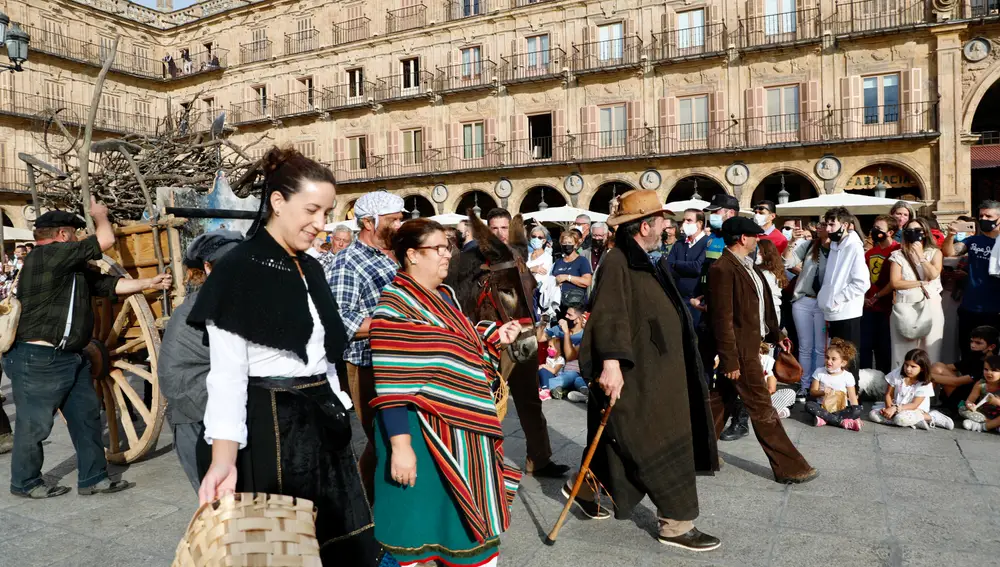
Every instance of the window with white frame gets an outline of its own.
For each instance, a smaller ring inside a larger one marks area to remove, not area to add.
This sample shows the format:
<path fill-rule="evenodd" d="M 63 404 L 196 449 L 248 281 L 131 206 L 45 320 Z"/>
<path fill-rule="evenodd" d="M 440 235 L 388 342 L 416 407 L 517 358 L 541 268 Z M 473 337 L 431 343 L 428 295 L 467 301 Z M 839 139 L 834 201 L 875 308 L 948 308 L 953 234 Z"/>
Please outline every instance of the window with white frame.
<path fill-rule="evenodd" d="M 899 119 L 899 74 L 888 74 L 879 76 L 865 77 L 863 81 L 864 124 L 889 123 L 896 123 Z"/>
<path fill-rule="evenodd" d="M 627 120 L 627 112 L 625 104 L 603 107 L 599 108 L 599 146 L 605 148 L 619 146 L 624 146 L 626 138 Z"/>
<path fill-rule="evenodd" d="M 349 165 L 349 169 L 354 170 L 363 170 L 367 169 L 367 136 L 348 137 Z"/>
<path fill-rule="evenodd" d="M 677 36 L 676 40 L 678 49 L 685 49 L 704 46 L 705 37 L 705 30 L 704 9 L 698 9 L 689 11 L 683 12 L 677 14 Z"/>
<path fill-rule="evenodd" d="M 708 95 L 679 98 L 679 136 L 680 140 L 701 140 L 707 138 L 708 126 Z"/>
<path fill-rule="evenodd" d="M 482 5 L 482 0 L 462 0 L 462 13 L 463 17 L 469 17 L 483 14 Z"/>
<path fill-rule="evenodd" d="M 252 109 L 256 111 L 259 116 L 263 116 L 267 114 L 268 110 L 268 91 L 266 85 L 260 85 L 252 87 L 253 103 Z"/>
<path fill-rule="evenodd" d="M 420 84 L 419 71 L 420 67 L 419 62 L 419 58 L 409 58 L 401 61 L 402 79 L 402 87 L 404 90 L 414 90 L 419 89 Z"/>
<path fill-rule="evenodd" d="M 101 97 L 101 104 L 99 110 L 101 121 L 107 125 L 120 126 L 124 126 L 121 120 L 121 96 L 104 93 Z"/>
<path fill-rule="evenodd" d="M 148 48 L 146 46 L 134 45 L 132 52 L 136 69 L 141 70 L 141 71 L 148 72 L 151 68 Z"/>
<path fill-rule="evenodd" d="M 546 67 L 549 63 L 550 52 L 549 51 L 549 34 L 532 36 L 527 38 L 527 66 L 532 69 L 540 67 Z"/>
<path fill-rule="evenodd" d="M 422 163 L 423 144 L 422 129 L 411 129 L 402 132 L 403 165 L 412 165 Z"/>
<path fill-rule="evenodd" d="M 295 144 L 295 149 L 301 153 L 304 156 L 311 159 L 315 159 L 316 149 L 316 145 L 315 141 L 300 141 Z"/>
<path fill-rule="evenodd" d="M 313 78 L 311 77 L 302 77 L 297 79 L 298 86 L 300 94 L 300 102 L 310 109 L 314 109 L 316 105 L 315 102 L 315 91 Z"/>
<path fill-rule="evenodd" d="M 462 78 L 467 79 L 478 77 L 481 73 L 481 47 L 478 46 L 461 49 L 462 63 Z"/>
<path fill-rule="evenodd" d="M 764 9 L 765 16 L 764 27 L 765 35 L 770 36 L 789 33 L 794 33 L 796 30 L 796 4 L 797 0 L 765 0 Z"/>
<path fill-rule="evenodd" d="M 134 103 L 135 117 L 138 123 L 147 131 L 152 130 L 153 120 L 150 101 L 136 100 Z"/>
<path fill-rule="evenodd" d="M 349 86 L 348 91 L 348 97 L 361 97 L 365 95 L 364 82 L 364 73 L 362 68 L 356 68 L 347 70 L 348 84 Z"/>
<path fill-rule="evenodd" d="M 798 85 L 787 86 L 770 88 L 766 90 L 766 98 L 767 107 L 766 111 L 767 129 L 768 133 L 781 132 L 793 132 L 799 129 L 799 89 Z"/>
<path fill-rule="evenodd" d="M 606 61 L 620 59 L 623 57 L 624 49 L 624 25 L 620 23 L 604 25 L 598 27 L 598 57 L 600 61 Z"/>
<path fill-rule="evenodd" d="M 482 158 L 484 154 L 485 139 L 484 122 L 476 122 L 474 123 L 468 123 L 463 125 L 463 159 L 469 159 Z"/>

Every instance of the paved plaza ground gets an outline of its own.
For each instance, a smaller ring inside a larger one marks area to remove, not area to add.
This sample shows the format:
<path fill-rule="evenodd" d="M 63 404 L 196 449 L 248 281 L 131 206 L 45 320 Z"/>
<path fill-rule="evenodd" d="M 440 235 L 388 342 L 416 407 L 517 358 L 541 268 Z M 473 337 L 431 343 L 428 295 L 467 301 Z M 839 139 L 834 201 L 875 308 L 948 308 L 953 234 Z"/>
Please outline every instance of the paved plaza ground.
<path fill-rule="evenodd" d="M 582 521 L 579 515 L 570 516 L 554 548 L 541 543 L 561 510 L 560 481 L 526 478 L 515 502 L 513 524 L 502 540 L 501 565 L 511 566 L 567 567 L 635 565 L 648 566 L 725 565 L 732 566 L 996 566 L 1000 555 L 1000 436 L 963 431 L 914 431 L 867 423 L 861 433 L 805 425 L 802 413 L 784 421 L 792 438 L 822 476 L 806 486 L 785 487 L 774 483 L 764 455 L 754 437 L 720 445 L 726 464 L 716 477 L 698 479 L 701 511 L 698 527 L 723 539 L 721 550 L 697 555 L 667 548 L 654 540 L 655 513 L 647 500 L 630 521 Z M 8 494 L 10 455 L 0 457 L 0 566 L 167 566 L 198 502 L 172 451 L 170 435 L 166 428 L 152 457 L 128 467 L 124 476 L 139 486 L 118 495 L 81 497 L 75 493 L 45 501 L 27 501 Z M 556 460 L 563 463 L 578 463 L 585 435 L 584 407 L 566 402 L 545 402 Z M 49 478 L 76 487 L 75 457 L 65 426 L 59 419 L 47 445 L 45 470 Z M 513 411 L 506 420 L 508 457 L 523 463 L 524 438 Z M 4 408 L 12 418 L 16 410 L 9 398 Z M 1 390 L 10 397 L 8 380 Z"/>

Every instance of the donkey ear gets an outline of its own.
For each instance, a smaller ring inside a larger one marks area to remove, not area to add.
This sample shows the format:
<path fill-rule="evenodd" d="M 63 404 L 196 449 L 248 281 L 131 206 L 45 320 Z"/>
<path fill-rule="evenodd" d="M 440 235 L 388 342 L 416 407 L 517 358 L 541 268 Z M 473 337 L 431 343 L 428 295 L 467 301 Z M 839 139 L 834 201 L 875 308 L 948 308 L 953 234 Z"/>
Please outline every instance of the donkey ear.
<path fill-rule="evenodd" d="M 519 213 L 513 217 L 509 229 L 508 245 L 514 250 L 519 252 L 523 257 L 527 257 L 528 236 L 522 215 Z"/>
<path fill-rule="evenodd" d="M 478 243 L 480 252 L 491 262 L 497 262 L 511 259 L 513 256 L 509 248 L 498 237 L 493 234 L 485 223 L 470 209 L 467 211 L 469 219 L 469 227 L 473 237 Z"/>

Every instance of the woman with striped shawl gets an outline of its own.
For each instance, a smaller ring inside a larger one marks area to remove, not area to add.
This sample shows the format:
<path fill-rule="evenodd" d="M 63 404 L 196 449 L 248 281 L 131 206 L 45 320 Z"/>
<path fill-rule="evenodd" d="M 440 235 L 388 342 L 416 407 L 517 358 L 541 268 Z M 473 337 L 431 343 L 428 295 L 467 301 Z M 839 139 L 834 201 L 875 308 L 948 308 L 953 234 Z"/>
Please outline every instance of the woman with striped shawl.
<path fill-rule="evenodd" d="M 510 507 L 522 473 L 504 463 L 502 428 L 495 409 L 492 386 L 498 380 L 499 346 L 511 343 L 521 331 L 516 320 L 500 327 L 486 322 L 475 328 L 457 307 L 453 291 L 443 284 L 451 255 L 444 227 L 426 218 L 405 222 L 392 240 L 393 249 L 402 269 L 385 289 L 373 314 L 370 331 L 377 398 L 371 403 L 376 412 L 375 536 L 402 565 L 496 566 L 500 534 L 510 525 Z"/>

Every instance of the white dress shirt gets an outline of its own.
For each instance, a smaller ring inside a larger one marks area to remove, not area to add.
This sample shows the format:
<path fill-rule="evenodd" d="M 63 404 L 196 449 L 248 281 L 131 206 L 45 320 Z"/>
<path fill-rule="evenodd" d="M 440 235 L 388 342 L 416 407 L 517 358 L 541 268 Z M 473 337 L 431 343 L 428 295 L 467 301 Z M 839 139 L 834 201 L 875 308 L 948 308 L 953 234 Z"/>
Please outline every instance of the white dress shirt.
<path fill-rule="evenodd" d="M 207 327 L 210 344 L 211 369 L 206 377 L 208 397 L 204 420 L 206 443 L 211 444 L 214 438 L 239 442 L 241 450 L 247 444 L 246 410 L 248 380 L 250 376 L 293 378 L 327 374 L 328 370 L 325 348 L 325 331 L 311 296 L 307 296 L 309 309 L 313 322 L 313 329 L 306 346 L 307 362 L 303 363 L 294 353 L 252 343 L 235 334 L 217 327 L 209 320 Z"/>

